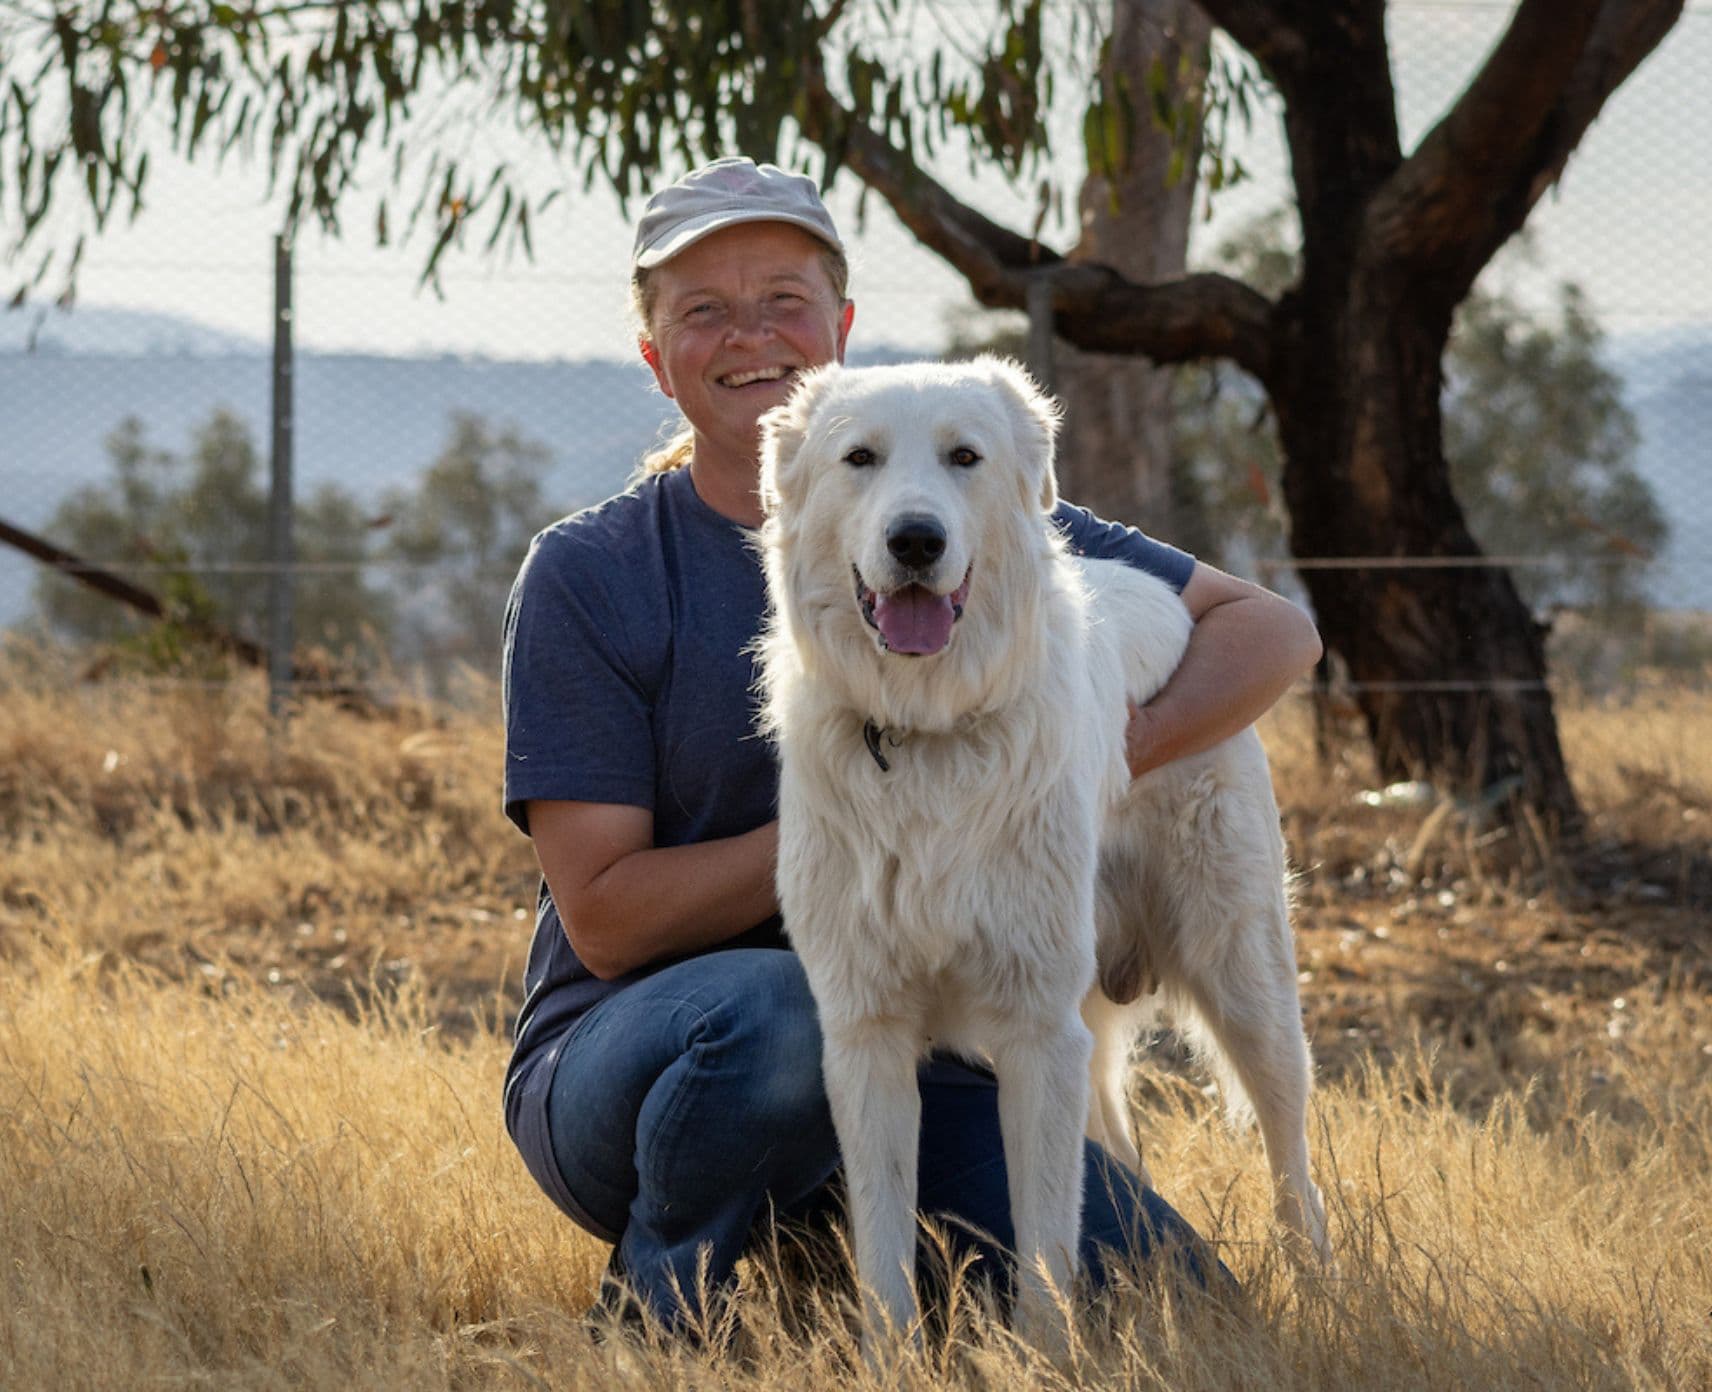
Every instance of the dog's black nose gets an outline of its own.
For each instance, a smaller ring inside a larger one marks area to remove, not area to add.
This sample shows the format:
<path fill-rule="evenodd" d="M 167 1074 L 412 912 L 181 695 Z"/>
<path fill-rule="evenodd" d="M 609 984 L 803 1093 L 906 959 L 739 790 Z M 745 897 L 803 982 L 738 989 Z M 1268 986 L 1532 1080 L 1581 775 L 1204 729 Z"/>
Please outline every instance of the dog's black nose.
<path fill-rule="evenodd" d="M 947 538 L 944 528 L 935 518 L 922 515 L 907 515 L 896 520 L 888 530 L 886 540 L 888 551 L 900 564 L 915 569 L 922 569 L 936 562 L 945 551 Z"/>

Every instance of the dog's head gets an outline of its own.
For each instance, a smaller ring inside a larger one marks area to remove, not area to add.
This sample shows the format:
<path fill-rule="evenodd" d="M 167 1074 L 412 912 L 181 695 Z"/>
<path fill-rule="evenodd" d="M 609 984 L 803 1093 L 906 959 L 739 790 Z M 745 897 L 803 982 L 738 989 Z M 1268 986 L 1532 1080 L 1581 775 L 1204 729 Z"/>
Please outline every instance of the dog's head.
<path fill-rule="evenodd" d="M 1056 502 L 1052 449 L 1060 411 L 1016 363 L 985 356 L 965 365 L 918 364 L 866 369 L 823 368 L 804 378 L 788 402 L 763 418 L 762 502 L 768 518 L 764 532 L 773 584 L 826 642 L 864 639 L 886 655 L 930 659 L 950 650 L 970 604 L 998 602 L 1001 556 L 1042 545 L 1043 516 Z"/>

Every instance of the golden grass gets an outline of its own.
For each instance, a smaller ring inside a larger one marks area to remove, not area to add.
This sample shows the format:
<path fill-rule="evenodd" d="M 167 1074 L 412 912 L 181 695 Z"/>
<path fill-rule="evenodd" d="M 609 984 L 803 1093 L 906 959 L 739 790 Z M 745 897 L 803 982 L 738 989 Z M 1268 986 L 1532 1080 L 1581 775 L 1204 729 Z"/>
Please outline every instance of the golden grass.
<path fill-rule="evenodd" d="M 478 690 L 470 713 L 405 702 L 383 715 L 362 715 L 312 702 L 281 731 L 270 728 L 261 686 L 247 680 L 231 688 L 85 686 L 15 668 L 0 674 L 0 937 L 26 935 L 143 961 L 170 971 L 245 972 L 339 997 L 379 976 L 422 975 L 437 994 L 484 1007 L 520 967 L 536 886 L 529 844 L 498 814 L 502 740 L 492 684 Z"/>
<path fill-rule="evenodd" d="M 663 1350 L 593 1348 L 578 1324 L 605 1252 L 558 1217 L 533 1188 L 501 1134 L 495 1092 L 505 1050 L 491 1034 L 450 1042 L 433 1028 L 418 996 L 354 1018 L 321 1004 L 297 1007 L 253 984 L 211 993 L 88 957 L 41 955 L 0 989 L 0 1250 L 7 1252 L 0 1377 L 8 1387 L 317 1386 L 656 1385 L 809 1386 L 808 1372 L 853 1385 L 847 1339 L 833 1327 L 791 1344 L 764 1300 L 738 1307 L 760 1352 L 746 1367 Z M 1535 1127 L 1515 1097 L 1474 1118 L 1455 1108 L 1422 1056 L 1321 1091 L 1319 1160 L 1334 1209 L 1337 1274 L 1298 1273 L 1280 1259 L 1264 1226 L 1265 1196 L 1255 1141 L 1225 1132 L 1198 1091 L 1180 1084 L 1152 1102 L 1142 1122 L 1157 1174 L 1247 1282 L 1250 1306 L 1235 1317 L 1197 1301 L 1131 1292 L 1120 1303 L 1116 1336 L 1091 1337 L 1083 1376 L 1099 1386 L 1698 1386 L 1712 1373 L 1707 1311 L 1712 1300 L 1712 1100 L 1702 1048 L 1712 1017 L 1704 1001 L 1674 997 L 1646 1016 L 1630 1045 L 1650 1066 L 1620 1119 L 1567 1100 L 1550 1127 Z M 904 1385 L 1057 1385 L 1056 1376 L 976 1319 L 948 1368 L 940 1355 L 916 1365 Z"/>
<path fill-rule="evenodd" d="M 253 986 L 212 994 L 88 957 L 37 958 L 8 984 L 0 1011 L 0 1069 L 8 1297 L 0 1325 L 0 1380 L 15 1387 L 126 1386 L 206 1380 L 234 1386 L 438 1383 L 460 1362 L 477 1365 L 482 1323 L 585 1297 L 599 1255 L 564 1224 L 547 1221 L 526 1177 L 512 1161 L 494 1103 L 500 1047 L 491 1036 L 462 1044 L 441 1039 L 411 1004 L 352 1018 L 321 1005 L 302 1010 Z"/>
<path fill-rule="evenodd" d="M 591 1344 L 580 1321 L 605 1254 L 536 1192 L 502 1133 L 497 1093 L 532 881 L 527 845 L 498 816 L 499 743 L 488 692 L 467 715 L 415 706 L 380 718 L 311 707 L 271 742 L 255 686 L 212 692 L 84 687 L 12 670 L 0 686 L 0 1387 L 875 1387 L 830 1314 L 800 1333 L 769 1297 L 762 1272 L 735 1312 L 743 1332 L 725 1357 L 645 1344 Z M 1122 1291 L 1065 1370 L 1042 1365 L 976 1310 L 890 1384 L 899 1387 L 1703 1387 L 1712 1384 L 1712 978 L 1703 904 L 1645 871 L 1583 903 L 1440 860 L 1429 883 L 1391 881 L 1421 814 L 1351 814 L 1360 760 L 1319 771 L 1290 712 L 1269 729 L 1294 838 L 1309 844 L 1302 931 L 1309 1023 L 1326 1068 L 1315 1117 L 1317 1165 L 1333 1211 L 1336 1273 L 1297 1270 L 1273 1242 L 1258 1138 L 1228 1133 L 1193 1073 L 1144 1067 L 1140 1127 L 1160 1186 L 1221 1248 L 1248 1291 L 1239 1310 L 1161 1289 Z M 1564 736 L 1603 835 L 1675 827 L 1671 850 L 1704 852 L 1704 824 L 1682 815 L 1712 803 L 1712 717 L 1702 700 L 1659 696 L 1657 708 L 1568 708 Z"/>

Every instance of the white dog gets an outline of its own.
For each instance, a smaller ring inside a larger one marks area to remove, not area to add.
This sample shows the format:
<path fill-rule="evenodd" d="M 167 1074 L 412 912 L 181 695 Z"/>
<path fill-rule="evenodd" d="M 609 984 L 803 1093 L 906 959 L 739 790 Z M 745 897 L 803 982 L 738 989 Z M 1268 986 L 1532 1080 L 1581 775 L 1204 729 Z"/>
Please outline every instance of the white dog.
<path fill-rule="evenodd" d="M 765 722 L 781 754 L 779 898 L 823 1023 L 825 1080 L 842 1148 L 867 1333 L 912 1327 L 919 1060 L 931 1045 L 988 1058 L 995 1069 L 1019 1264 L 1018 1325 L 1034 1337 L 1054 1338 L 1049 1310 L 1076 1273 L 1084 1131 L 1137 1168 L 1125 1093 L 1129 1046 L 1161 1003 L 1207 1047 L 1234 1110 L 1253 1103 L 1273 1168 L 1279 1216 L 1324 1251 L 1324 1205 L 1309 1175 L 1305 1125 L 1311 1067 L 1300 1021 L 1281 839 L 1265 756 L 1253 730 L 1132 782 L 1122 750 L 1127 700 L 1146 702 L 1177 666 L 1192 624 L 1178 596 L 1159 580 L 1116 562 L 1073 560 L 1050 523 L 1056 408 L 1015 365 L 988 357 L 970 365 L 818 370 L 764 424 L 762 541 L 774 615 L 762 646 Z"/>

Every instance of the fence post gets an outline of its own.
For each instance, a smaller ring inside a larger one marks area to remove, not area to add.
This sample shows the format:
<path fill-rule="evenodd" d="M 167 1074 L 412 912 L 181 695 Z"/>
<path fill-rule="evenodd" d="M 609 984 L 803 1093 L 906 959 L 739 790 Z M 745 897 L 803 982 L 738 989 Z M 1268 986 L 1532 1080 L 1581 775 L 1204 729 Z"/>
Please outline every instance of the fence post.
<path fill-rule="evenodd" d="M 1026 310 L 1028 317 L 1027 366 L 1041 388 L 1050 394 L 1055 390 L 1055 372 L 1053 342 L 1053 291 L 1050 277 L 1036 274 L 1029 280 L 1026 290 Z"/>
<path fill-rule="evenodd" d="M 294 584 L 293 476 L 292 244 L 283 234 L 275 240 L 274 315 L 272 374 L 269 539 L 268 637 L 269 711 L 276 718 L 284 711 L 293 675 Z"/>

